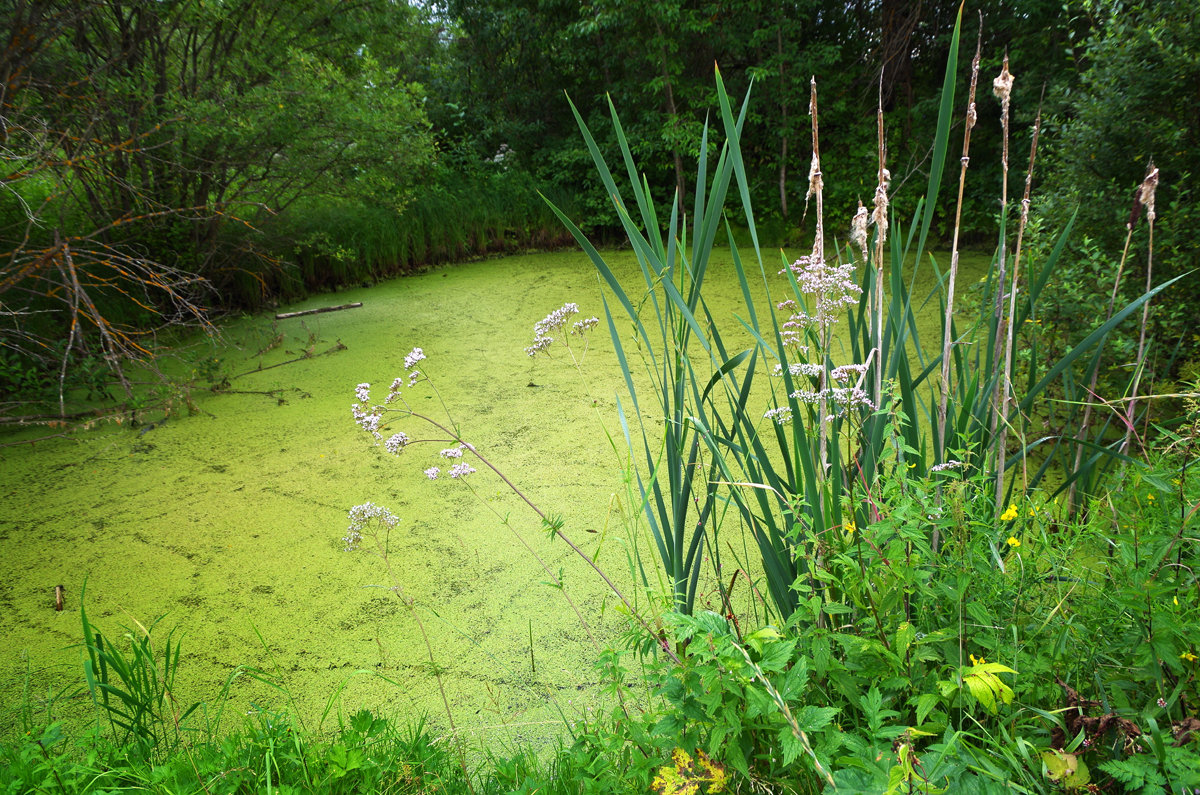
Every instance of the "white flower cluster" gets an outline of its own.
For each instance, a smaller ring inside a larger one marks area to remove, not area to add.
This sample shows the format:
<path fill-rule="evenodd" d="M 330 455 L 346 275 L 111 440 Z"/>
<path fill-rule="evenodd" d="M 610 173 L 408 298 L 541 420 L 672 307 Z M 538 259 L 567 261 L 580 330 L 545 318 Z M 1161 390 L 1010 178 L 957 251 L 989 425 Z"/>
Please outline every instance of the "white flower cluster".
<path fill-rule="evenodd" d="M 799 257 L 789 268 L 795 276 L 799 290 L 814 297 L 816 311 L 812 314 L 795 313 L 789 321 L 799 325 L 814 324 L 824 325 L 835 321 L 842 308 L 856 304 L 863 290 L 853 279 L 854 266 L 852 262 L 831 265 L 822 257 L 811 255 Z M 787 268 L 779 273 L 786 273 Z"/>
<path fill-rule="evenodd" d="M 551 333 L 564 329 L 571 318 L 579 312 L 577 304 L 570 302 L 555 310 L 534 325 L 534 340 L 532 345 L 524 349 L 526 354 L 531 357 L 547 350 L 555 340 Z M 600 322 L 597 316 L 574 322 L 570 334 L 581 336 L 596 326 Z"/>
<path fill-rule="evenodd" d="M 376 522 L 384 529 L 392 531 L 400 520 L 387 509 L 369 502 L 351 508 L 349 512 L 350 523 L 344 541 L 346 551 L 352 551 L 358 548 L 364 533 L 372 522 Z"/>

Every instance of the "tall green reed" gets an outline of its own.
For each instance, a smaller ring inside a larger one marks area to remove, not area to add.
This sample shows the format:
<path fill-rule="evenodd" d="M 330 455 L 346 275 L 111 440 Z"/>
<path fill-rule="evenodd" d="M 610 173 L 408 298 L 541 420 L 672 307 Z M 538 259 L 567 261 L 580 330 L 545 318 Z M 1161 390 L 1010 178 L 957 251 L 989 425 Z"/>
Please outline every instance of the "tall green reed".
<path fill-rule="evenodd" d="M 572 108 L 598 172 L 633 247 L 643 282 L 636 291 L 627 291 L 599 251 L 559 207 L 550 206 L 590 257 L 612 295 L 616 307 L 604 296 L 605 317 L 626 384 L 629 410 L 618 400 L 619 417 L 630 459 L 640 463 L 634 470 L 643 515 L 660 562 L 670 582 L 672 608 L 688 614 L 693 610 L 707 542 L 711 540 L 717 512 L 716 477 L 719 471 L 716 459 L 704 460 L 703 414 L 715 410 L 713 388 L 719 381 L 720 373 L 704 374 L 695 371 L 688 348 L 696 341 L 708 350 L 709 336 L 697 318 L 708 316 L 702 300 L 702 290 L 732 173 L 731 149 L 724 147 L 709 181 L 708 128 L 703 131 L 694 200 L 692 242 L 688 249 L 685 214 L 679 195 L 671 205 L 665 232 L 648 185 L 640 177 L 615 106 L 609 101 L 610 113 L 639 219 L 635 219 L 591 133 L 572 103 Z M 653 405 L 640 395 L 634 379 L 644 377 L 649 385 L 641 390 L 653 393 Z M 732 369 L 744 359 L 748 351 L 725 364 Z M 643 567 L 640 574 L 648 586 L 650 578 Z M 631 364 L 630 346 L 638 358 Z"/>
<path fill-rule="evenodd" d="M 1023 344 L 1022 328 L 1036 317 L 1039 299 L 1052 284 L 1072 224 L 1062 231 L 1050 253 L 1020 281 L 1021 236 L 1029 208 L 1025 198 L 1016 250 L 1008 253 L 1005 215 L 1000 219 L 998 251 L 981 289 L 978 313 L 970 317 L 955 309 L 957 242 L 931 299 L 942 306 L 941 352 L 927 352 L 918 331 L 912 286 L 917 267 L 938 267 L 926 245 L 950 145 L 961 16 L 952 35 L 926 191 L 907 226 L 892 211 L 881 115 L 879 180 L 874 211 L 874 241 L 867 241 L 864 207 L 852 234 L 865 266 L 857 284 L 850 283 L 854 254 L 827 262 L 815 81 L 812 94 L 813 144 L 809 197 L 815 197 L 816 227 L 811 253 L 782 268 L 783 283 L 769 274 L 758 239 L 739 135 L 749 96 L 736 117 L 718 73 L 716 83 L 724 141 L 715 170 L 709 175 L 707 126 L 699 157 L 696 196 L 689 250 L 683 208 L 674 200 L 666 224 L 638 173 L 615 108 L 610 107 L 637 219 L 578 112 L 579 126 L 639 261 L 643 281 L 636 289 L 620 283 L 604 258 L 562 211 L 555 211 L 592 260 L 613 299 L 605 304 L 609 328 L 625 378 L 633 423 L 622 420 L 630 450 L 638 448 L 644 514 L 679 610 L 691 611 L 705 545 L 717 546 L 711 506 L 724 499 L 733 502 L 757 546 L 773 605 L 785 618 L 798 610 L 798 580 L 832 598 L 819 584 L 822 556 L 853 530 L 880 518 L 881 479 L 912 468 L 921 476 L 982 478 L 993 492 L 997 519 L 1006 500 L 1038 486 L 1056 466 L 1061 483 L 1055 495 L 1083 483 L 1082 501 L 1106 466 L 1128 460 L 1105 422 L 1086 434 L 1077 433 L 1085 406 L 1093 401 L 1078 389 L 1098 364 L 1098 351 L 1109 334 L 1173 282 L 1153 287 L 1106 319 L 1056 360 L 1044 362 L 1034 347 L 1013 384 L 1013 349 Z M 703 300 L 702 283 L 722 219 L 723 200 L 733 185 L 739 194 L 754 254 L 748 266 L 729 235 L 735 268 L 745 301 L 741 326 L 755 341 L 749 349 L 730 350 Z M 1061 429 L 1034 436 L 1034 414 L 1052 400 L 1065 406 Z M 977 122 L 973 91 L 968 105 L 959 194 L 967 175 L 970 128 Z M 852 361 L 835 362 L 834 329 L 845 322 Z M 1029 474 L 1032 453 L 1048 450 L 1040 464 Z M 993 564 L 1003 569 L 1003 557 L 992 540 Z M 642 369 L 631 364 L 630 348 L 641 357 Z M 757 402 L 765 391 L 772 396 L 766 410 Z M 996 84 L 1011 89 L 1006 68 Z"/>

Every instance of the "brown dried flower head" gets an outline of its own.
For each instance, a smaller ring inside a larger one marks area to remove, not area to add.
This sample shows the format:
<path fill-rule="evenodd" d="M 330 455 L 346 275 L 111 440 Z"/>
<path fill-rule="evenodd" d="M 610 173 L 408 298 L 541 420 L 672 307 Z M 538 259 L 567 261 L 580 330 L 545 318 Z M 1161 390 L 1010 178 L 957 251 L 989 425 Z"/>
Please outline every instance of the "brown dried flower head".
<path fill-rule="evenodd" d="M 850 238 L 851 243 L 859 247 L 864 261 L 868 259 L 867 249 L 868 239 L 867 229 L 869 217 L 869 213 L 865 206 L 859 200 L 857 212 L 852 220 Z"/>
<path fill-rule="evenodd" d="M 1005 112 L 1007 112 L 1010 101 L 1012 88 L 1014 81 L 1014 77 L 1008 67 L 1008 58 L 1005 57 L 1000 75 L 993 82 L 993 90 L 994 94 L 1000 101 Z"/>
<path fill-rule="evenodd" d="M 1159 169 L 1151 164 L 1150 170 L 1140 188 L 1140 202 L 1146 209 L 1146 215 L 1148 223 L 1153 223 L 1156 217 L 1155 206 L 1155 194 L 1159 179 Z"/>

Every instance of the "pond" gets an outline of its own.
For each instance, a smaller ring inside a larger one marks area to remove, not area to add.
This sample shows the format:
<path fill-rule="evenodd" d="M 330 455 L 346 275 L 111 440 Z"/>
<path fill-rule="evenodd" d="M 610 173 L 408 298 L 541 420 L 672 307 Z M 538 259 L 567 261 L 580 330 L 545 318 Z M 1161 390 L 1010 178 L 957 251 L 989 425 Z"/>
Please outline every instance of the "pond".
<path fill-rule="evenodd" d="M 548 739 L 603 705 L 596 651 L 625 626 L 615 600 L 595 573 L 562 542 L 548 538 L 537 517 L 494 475 L 482 471 L 465 480 L 427 479 L 421 471 L 439 462 L 440 439 L 389 456 L 352 422 L 355 384 L 370 382 L 380 400 L 414 346 L 422 348 L 437 394 L 419 385 L 407 397 L 437 414 L 440 397 L 467 439 L 546 512 L 564 517 L 564 531 L 631 595 L 636 593 L 627 560 L 635 552 L 620 462 L 605 434 L 620 438 L 615 406 L 625 390 L 602 320 L 578 372 L 567 358 L 526 357 L 534 323 L 565 302 L 576 302 L 584 316 L 603 313 L 595 271 L 582 253 L 549 253 L 467 263 L 289 306 L 289 311 L 360 301 L 363 307 L 282 320 L 259 316 L 228 321 L 219 344 L 202 340 L 179 346 L 170 365 L 182 375 L 207 367 L 231 377 L 225 391 L 195 390 L 165 422 L 137 427 L 108 423 L 61 438 L 0 447 L 0 621 L 8 637 L 0 653 L 0 737 L 20 731 L 22 712 L 77 720 L 92 714 L 82 686 L 80 598 L 92 622 L 111 638 L 160 618 L 155 638 L 176 626 L 183 645 L 177 699 L 206 701 L 214 717 L 224 691 L 229 729 L 246 712 L 287 710 L 311 727 L 326 726 L 361 707 L 445 725 L 438 673 L 459 729 L 481 742 Z M 378 558 L 344 550 L 348 508 L 367 501 L 386 506 L 401 519 L 388 544 L 396 578 L 421 613 L 434 661 Z M 740 293 L 727 250 L 718 250 L 706 291 L 717 321 L 735 328 Z M 525 544 L 543 560 L 587 621 L 586 629 Z M 275 686 L 243 674 L 222 690 L 239 665 L 259 669 Z M 633 256 L 615 252 L 614 267 L 634 279 Z M 6 444 L 45 435 L 40 428 L 0 438 Z M 968 285 L 978 279 L 987 263 L 977 258 L 967 270 Z M 432 439 L 424 428 L 395 424 L 415 439 Z M 54 588 L 65 586 L 66 610 L 55 611 Z"/>

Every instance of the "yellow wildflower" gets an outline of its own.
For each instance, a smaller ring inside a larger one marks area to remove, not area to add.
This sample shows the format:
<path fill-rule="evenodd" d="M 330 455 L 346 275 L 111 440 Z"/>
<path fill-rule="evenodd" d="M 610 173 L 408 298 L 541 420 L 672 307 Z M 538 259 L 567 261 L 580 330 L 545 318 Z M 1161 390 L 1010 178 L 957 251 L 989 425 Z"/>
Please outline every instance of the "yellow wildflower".
<path fill-rule="evenodd" d="M 1019 514 L 1018 508 L 1015 504 L 1011 504 L 1007 510 L 1000 517 L 1001 521 L 1011 521 L 1017 518 Z"/>
<path fill-rule="evenodd" d="M 982 657 L 976 658 L 974 654 L 969 654 L 969 658 L 971 662 L 972 666 L 982 665 L 986 663 L 986 659 Z"/>
<path fill-rule="evenodd" d="M 1173 598 L 1173 603 L 1175 606 L 1179 606 L 1179 603 L 1176 595 Z"/>
<path fill-rule="evenodd" d="M 845 532 L 846 530 L 847 537 L 852 537 L 856 530 L 856 525 L 853 519 L 848 519 L 844 524 Z"/>
<path fill-rule="evenodd" d="M 1007 544 L 1011 547 L 1016 548 L 1021 546 L 1020 540 L 1013 536 L 1010 536 L 1007 540 Z"/>
<path fill-rule="evenodd" d="M 1155 499 L 1155 495 L 1151 494 L 1150 494 L 1148 495 L 1147 496 L 1147 501 L 1150 502 L 1154 502 L 1156 498 Z"/>
<path fill-rule="evenodd" d="M 1190 651 L 1186 651 L 1180 654 L 1180 658 L 1186 662 L 1193 662 L 1200 658 L 1195 654 Z"/>

